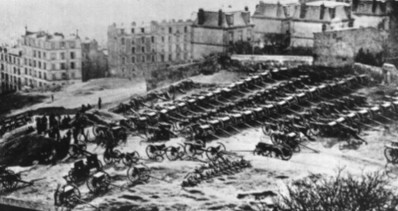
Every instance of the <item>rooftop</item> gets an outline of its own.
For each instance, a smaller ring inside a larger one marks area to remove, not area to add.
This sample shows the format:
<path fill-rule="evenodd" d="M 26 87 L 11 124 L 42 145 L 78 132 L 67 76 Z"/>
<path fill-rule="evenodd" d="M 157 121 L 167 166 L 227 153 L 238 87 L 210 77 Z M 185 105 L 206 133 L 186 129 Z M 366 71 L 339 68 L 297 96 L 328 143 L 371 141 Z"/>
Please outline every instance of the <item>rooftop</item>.
<path fill-rule="evenodd" d="M 326 7 L 330 8 L 334 8 L 338 6 L 350 6 L 350 4 L 342 2 L 328 1 L 316 1 L 312 2 L 309 2 L 305 4 L 308 6 L 319 6 L 324 5 Z"/>

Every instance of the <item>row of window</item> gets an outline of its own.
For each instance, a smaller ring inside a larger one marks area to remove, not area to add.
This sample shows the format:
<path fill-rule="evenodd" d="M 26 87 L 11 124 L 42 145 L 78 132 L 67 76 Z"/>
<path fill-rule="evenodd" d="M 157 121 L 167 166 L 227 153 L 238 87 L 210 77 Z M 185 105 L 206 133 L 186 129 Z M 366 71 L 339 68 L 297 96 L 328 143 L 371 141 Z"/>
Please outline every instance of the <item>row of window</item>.
<path fill-rule="evenodd" d="M 168 33 L 170 33 L 170 34 L 174 32 L 176 33 L 180 33 L 179 29 L 175 30 L 175 28 L 173 31 L 173 27 L 168 27 Z M 139 29 L 141 33 L 146 33 L 146 31 L 144 27 L 142 27 Z M 184 33 L 188 33 L 188 28 L 186 25 L 183 30 L 184 30 Z M 135 28 L 131 28 L 131 32 L 132 34 L 136 33 L 136 29 Z M 123 29 L 121 29 L 121 33 L 124 34 L 125 32 L 125 30 Z M 164 32 L 165 30 L 165 28 L 161 28 L 161 31 Z"/>
<path fill-rule="evenodd" d="M 50 58 L 48 58 L 49 59 L 54 60 L 59 59 L 63 60 L 67 59 L 68 55 L 68 54 L 64 52 L 60 52 L 58 55 L 56 52 L 51 52 L 50 54 Z M 47 56 L 46 52 L 42 52 L 37 50 L 33 50 L 33 58 L 38 58 L 40 59 L 42 58 L 47 60 Z M 69 52 L 69 59 L 75 59 L 76 57 L 76 53 L 74 51 L 70 51 L 72 52 Z M 25 63 L 26 65 L 26 62 Z"/>
<path fill-rule="evenodd" d="M 10 55 L 4 54 L 0 54 L 0 57 L 1 61 L 5 61 L 13 64 L 17 64 L 20 65 L 20 61 L 19 58 L 21 57 L 18 57 Z"/>
<path fill-rule="evenodd" d="M 48 67 L 46 62 L 37 61 L 32 59 L 26 59 L 25 57 L 24 61 L 25 65 L 31 67 L 36 68 L 36 67 L 40 69 L 47 70 L 47 68 L 50 68 L 50 65 L 48 65 Z M 60 64 L 59 62 L 59 67 L 57 67 L 56 63 L 51 63 L 51 69 L 48 70 L 55 70 L 59 69 L 63 70 L 70 69 L 75 69 L 76 67 L 76 63 L 74 62 L 70 62 L 69 65 L 69 69 L 67 63 L 63 62 L 61 62 Z"/>
<path fill-rule="evenodd" d="M 39 40 L 32 38 L 25 38 L 23 42 L 24 45 L 33 47 L 49 49 L 66 49 L 64 48 L 72 49 L 76 48 L 76 41 L 55 41 L 51 42 L 40 40 Z"/>
<path fill-rule="evenodd" d="M 151 35 L 150 39 L 148 38 L 146 42 L 146 37 L 137 38 L 135 39 L 133 38 L 131 42 L 132 45 L 138 45 L 148 43 L 155 43 L 156 41 L 156 37 L 152 36 Z M 182 38 L 184 39 L 180 39 L 183 37 L 178 36 L 174 36 L 176 42 L 190 42 L 189 38 L 190 37 L 186 35 Z M 120 40 L 121 45 L 125 45 L 126 43 L 126 38 L 122 37 Z M 172 43 L 172 36 L 167 36 L 169 44 L 171 41 Z M 160 40 L 164 43 L 165 42 L 165 38 L 163 35 Z M 116 37 L 115 39 L 117 39 Z"/>
<path fill-rule="evenodd" d="M 141 56 L 135 56 L 131 57 L 130 63 L 134 64 L 137 63 L 156 62 L 157 60 L 155 55 L 143 55 Z M 188 60 L 189 58 L 188 54 L 187 53 L 183 54 L 177 53 L 175 55 L 175 61 Z M 165 60 L 166 56 L 164 54 L 160 54 L 159 58 L 161 63 L 167 61 Z M 128 63 L 127 58 L 128 57 L 122 57 L 122 65 L 126 65 Z M 173 55 L 171 54 L 167 54 L 168 61 L 174 61 L 173 59 Z"/>

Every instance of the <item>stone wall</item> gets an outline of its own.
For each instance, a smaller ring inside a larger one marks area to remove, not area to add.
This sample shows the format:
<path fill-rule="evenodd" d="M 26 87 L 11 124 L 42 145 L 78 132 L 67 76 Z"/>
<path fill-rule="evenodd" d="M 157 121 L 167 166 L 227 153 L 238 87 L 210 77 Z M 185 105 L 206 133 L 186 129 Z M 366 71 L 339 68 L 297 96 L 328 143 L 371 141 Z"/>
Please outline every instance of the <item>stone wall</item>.
<path fill-rule="evenodd" d="M 314 65 L 338 67 L 341 66 L 351 65 L 355 62 L 355 57 L 361 49 L 366 53 L 370 53 L 374 55 L 380 54 L 383 50 L 387 34 L 385 31 L 381 31 L 372 27 L 366 28 L 350 29 L 335 31 L 331 31 L 320 33 L 315 33 L 314 48 Z"/>

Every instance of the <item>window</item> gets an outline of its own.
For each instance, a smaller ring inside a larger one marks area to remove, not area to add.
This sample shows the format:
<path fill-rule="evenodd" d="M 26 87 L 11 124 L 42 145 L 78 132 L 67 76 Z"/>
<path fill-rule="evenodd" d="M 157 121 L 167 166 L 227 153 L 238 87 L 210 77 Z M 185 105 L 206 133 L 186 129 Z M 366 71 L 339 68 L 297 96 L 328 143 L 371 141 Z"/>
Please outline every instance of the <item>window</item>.
<path fill-rule="evenodd" d="M 62 48 L 66 47 L 65 46 L 65 42 L 64 41 L 60 42 L 61 49 Z"/>
<path fill-rule="evenodd" d="M 151 38 L 151 42 L 154 43 L 155 41 L 155 37 L 153 35 Z"/>
<path fill-rule="evenodd" d="M 39 78 L 43 77 L 42 76 L 41 72 L 39 72 Z"/>
<path fill-rule="evenodd" d="M 135 63 L 135 57 L 131 57 L 131 62 L 134 63 Z"/>
<path fill-rule="evenodd" d="M 322 32 L 326 31 L 327 26 L 325 25 L 327 24 L 322 24 Z"/>
<path fill-rule="evenodd" d="M 132 50 L 132 54 L 135 54 L 135 47 L 132 47 L 131 52 Z"/>
<path fill-rule="evenodd" d="M 125 45 L 125 39 L 123 38 L 121 38 L 121 44 L 124 45 Z"/>
<path fill-rule="evenodd" d="M 124 65 L 126 61 L 125 57 L 122 57 L 122 65 Z"/>
<path fill-rule="evenodd" d="M 56 64 L 51 64 L 52 70 L 56 70 Z"/>
<path fill-rule="evenodd" d="M 125 32 L 125 30 L 123 29 L 121 29 L 121 34 L 124 34 Z"/>
<path fill-rule="evenodd" d="M 145 43 L 145 37 L 142 37 L 141 40 L 142 43 Z"/>
<path fill-rule="evenodd" d="M 145 33 L 145 28 L 141 28 L 141 32 L 144 33 Z"/>
<path fill-rule="evenodd" d="M 47 69 L 46 64 L 47 63 L 43 62 L 43 69 L 46 70 Z"/>
<path fill-rule="evenodd" d="M 33 67 L 36 67 L 36 62 L 37 61 L 33 60 Z"/>
<path fill-rule="evenodd" d="M 73 71 L 71 74 L 71 78 L 75 78 L 75 73 Z"/>
<path fill-rule="evenodd" d="M 70 52 L 70 57 L 71 59 L 75 59 L 75 52 Z"/>
<path fill-rule="evenodd" d="M 53 73 L 52 76 L 52 80 L 56 80 L 57 78 L 55 73 Z"/>
<path fill-rule="evenodd" d="M 169 61 L 172 61 L 172 54 L 169 54 L 168 57 Z"/>
<path fill-rule="evenodd" d="M 162 53 L 160 57 L 161 57 L 161 62 L 164 62 L 165 58 L 165 57 Z"/>
<path fill-rule="evenodd" d="M 71 69 L 75 69 L 75 62 L 71 62 L 70 65 Z"/>
<path fill-rule="evenodd" d="M 131 30 L 132 35 L 133 34 L 135 33 L 135 29 L 133 27 Z"/>
<path fill-rule="evenodd" d="M 45 73 L 43 73 L 43 76 L 44 80 L 47 80 L 47 74 Z"/>
<path fill-rule="evenodd" d="M 60 68 L 61 70 L 65 70 L 66 68 L 65 63 L 60 63 Z"/>
<path fill-rule="evenodd" d="M 144 46 L 142 47 L 141 48 L 142 53 L 145 53 L 145 47 Z"/>
<path fill-rule="evenodd" d="M 188 31 L 188 27 L 186 25 L 184 28 L 184 32 L 187 33 Z"/>
<path fill-rule="evenodd" d="M 156 56 L 152 55 L 152 62 L 155 62 L 155 57 Z"/>
<path fill-rule="evenodd" d="M 69 43 L 69 47 L 73 49 L 74 47 L 75 49 L 75 41 L 70 41 Z"/>
<path fill-rule="evenodd" d="M 57 53 L 53 52 L 49 55 L 51 56 L 51 60 L 56 60 L 56 54 Z"/>
<path fill-rule="evenodd" d="M 135 41 L 133 37 L 132 42 L 132 43 L 130 44 L 135 45 Z"/>
<path fill-rule="evenodd" d="M 63 61 L 65 58 L 65 53 L 61 52 L 63 53 L 60 53 L 60 56 Z"/>
<path fill-rule="evenodd" d="M 25 69 L 25 75 L 29 74 L 28 73 L 28 71 L 26 67 Z"/>
<path fill-rule="evenodd" d="M 162 38 L 162 42 L 166 41 L 164 40 L 166 39 L 162 36 L 161 40 Z"/>
<path fill-rule="evenodd" d="M 46 52 L 43 52 L 43 59 L 46 59 Z"/>
<path fill-rule="evenodd" d="M 169 27 L 169 32 L 171 35 L 172 31 L 172 27 Z"/>
<path fill-rule="evenodd" d="M 42 52 L 38 51 L 38 58 L 41 58 L 41 53 Z"/>
<path fill-rule="evenodd" d="M 38 61 L 38 68 L 41 68 L 41 63 L 42 62 Z"/>
<path fill-rule="evenodd" d="M 142 63 L 145 63 L 145 56 L 142 56 Z"/>

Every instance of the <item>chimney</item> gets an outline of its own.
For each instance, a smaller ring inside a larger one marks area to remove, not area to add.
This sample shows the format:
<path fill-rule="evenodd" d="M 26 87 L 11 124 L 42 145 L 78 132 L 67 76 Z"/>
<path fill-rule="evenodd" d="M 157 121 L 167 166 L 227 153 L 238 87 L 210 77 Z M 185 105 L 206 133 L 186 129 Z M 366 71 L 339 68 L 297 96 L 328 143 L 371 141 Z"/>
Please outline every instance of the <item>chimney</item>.
<path fill-rule="evenodd" d="M 223 13 L 221 9 L 220 9 L 218 13 L 218 26 L 222 27 L 223 23 Z"/>
<path fill-rule="evenodd" d="M 198 12 L 198 23 L 199 25 L 203 25 L 203 24 L 205 20 L 205 16 L 204 11 L 201 7 Z"/>
<path fill-rule="evenodd" d="M 248 6 L 245 6 L 244 10 L 247 12 L 249 12 L 249 10 Z"/>

